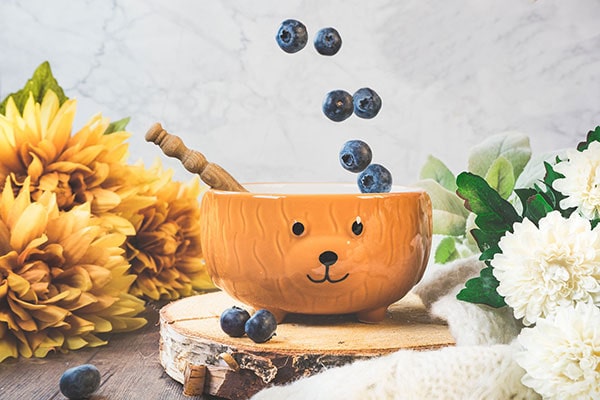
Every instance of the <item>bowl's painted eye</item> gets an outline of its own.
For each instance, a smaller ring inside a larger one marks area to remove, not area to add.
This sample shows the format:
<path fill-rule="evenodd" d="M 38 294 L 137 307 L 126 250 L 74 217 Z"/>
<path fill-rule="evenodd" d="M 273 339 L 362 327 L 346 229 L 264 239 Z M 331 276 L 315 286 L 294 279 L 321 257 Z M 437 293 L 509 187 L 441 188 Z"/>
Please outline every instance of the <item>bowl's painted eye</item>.
<path fill-rule="evenodd" d="M 295 221 L 292 226 L 292 233 L 297 236 L 301 236 L 304 233 L 305 229 L 304 225 L 301 222 Z"/>
<path fill-rule="evenodd" d="M 353 233 L 357 236 L 361 235 L 362 232 L 364 227 L 360 217 L 357 216 L 356 220 L 353 223 L 351 228 Z"/>

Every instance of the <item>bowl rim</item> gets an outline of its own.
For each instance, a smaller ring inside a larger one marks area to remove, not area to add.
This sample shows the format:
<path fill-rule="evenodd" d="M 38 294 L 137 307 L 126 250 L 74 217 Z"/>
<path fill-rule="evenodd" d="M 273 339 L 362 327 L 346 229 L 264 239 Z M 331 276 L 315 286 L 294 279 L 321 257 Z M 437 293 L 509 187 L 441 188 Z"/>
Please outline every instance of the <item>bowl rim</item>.
<path fill-rule="evenodd" d="M 392 189 L 390 192 L 376 193 L 361 193 L 356 183 L 340 182 L 295 182 L 275 181 L 273 182 L 252 182 L 242 183 L 242 186 L 248 190 L 247 192 L 231 191 L 210 188 L 208 190 L 220 195 L 245 196 L 259 197 L 262 196 L 333 196 L 372 197 L 384 197 L 411 194 L 419 194 L 426 193 L 425 189 L 416 186 L 392 185 Z M 317 190 L 308 191 L 299 189 L 306 189 L 308 188 L 316 188 Z M 333 187 L 339 191 L 327 190 Z M 263 190 L 256 190 L 261 188 L 262 186 Z"/>

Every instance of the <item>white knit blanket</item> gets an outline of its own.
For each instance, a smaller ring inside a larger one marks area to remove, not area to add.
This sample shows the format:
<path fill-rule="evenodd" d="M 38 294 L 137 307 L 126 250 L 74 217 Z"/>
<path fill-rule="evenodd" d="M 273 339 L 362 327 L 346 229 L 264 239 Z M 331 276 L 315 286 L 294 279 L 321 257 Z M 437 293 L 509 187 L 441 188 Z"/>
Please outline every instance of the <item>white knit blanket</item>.
<path fill-rule="evenodd" d="M 475 400 L 536 399 L 540 398 L 535 392 L 521 384 L 520 380 L 524 372 L 512 358 L 517 348 L 514 342 L 520 327 L 508 308 L 498 309 L 458 301 L 455 296 L 468 279 L 478 274 L 484 265 L 474 257 L 443 265 L 430 265 L 422 281 L 413 290 L 419 295 L 432 315 L 446 320 L 457 346 L 431 351 L 418 351 L 404 350 L 385 356 L 330 369 L 321 373 L 284 386 L 271 387 L 256 394 L 251 400 L 281 399 L 288 400 L 331 400 L 400 399 L 404 400 L 421 399 L 471 399 Z"/>

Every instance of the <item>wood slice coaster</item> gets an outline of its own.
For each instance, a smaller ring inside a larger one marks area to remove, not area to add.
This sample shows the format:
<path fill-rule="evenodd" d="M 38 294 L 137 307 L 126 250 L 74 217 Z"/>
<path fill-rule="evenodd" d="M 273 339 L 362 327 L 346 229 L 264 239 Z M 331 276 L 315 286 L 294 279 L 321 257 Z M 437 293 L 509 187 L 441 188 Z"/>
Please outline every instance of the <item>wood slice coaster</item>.
<path fill-rule="evenodd" d="M 234 305 L 246 307 L 223 292 L 216 292 L 182 299 L 167 305 L 160 310 L 160 361 L 167 374 L 184 385 L 184 394 L 195 395 L 205 393 L 233 400 L 246 399 L 267 386 L 282 384 L 317 373 L 326 368 L 343 365 L 356 360 L 379 356 L 403 349 L 429 350 L 456 344 L 446 324 L 431 317 L 418 297 L 411 293 L 388 308 L 386 320 L 377 324 L 366 324 L 358 322 L 353 315 L 319 316 L 289 314 L 277 328 L 276 336 L 266 343 L 258 344 L 246 337 L 234 338 L 228 336 L 220 329 L 219 320 L 221 312 Z"/>

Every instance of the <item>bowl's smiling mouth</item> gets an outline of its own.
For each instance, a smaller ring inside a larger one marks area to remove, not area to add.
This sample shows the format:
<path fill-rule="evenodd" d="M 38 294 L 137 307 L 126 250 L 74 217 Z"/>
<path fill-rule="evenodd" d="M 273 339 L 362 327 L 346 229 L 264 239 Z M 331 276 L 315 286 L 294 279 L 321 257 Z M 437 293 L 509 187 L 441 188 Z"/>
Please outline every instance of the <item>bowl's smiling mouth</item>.
<path fill-rule="evenodd" d="M 314 278 L 309 274 L 306 275 L 309 280 L 314 283 L 322 283 L 327 282 L 334 283 L 338 283 L 348 278 L 349 274 L 350 273 L 346 273 L 345 275 L 338 279 L 332 279 L 329 275 L 329 266 L 325 266 L 325 271 L 324 276 L 320 279 L 316 279 Z"/>
<path fill-rule="evenodd" d="M 322 278 L 318 279 L 313 278 L 310 274 L 307 274 L 307 278 L 314 283 L 322 283 L 327 282 L 334 283 L 338 283 L 345 280 L 350 275 L 347 273 L 339 279 L 332 279 L 329 275 L 329 268 L 337 262 L 338 257 L 336 253 L 332 251 L 325 251 L 319 255 L 319 259 L 320 263 L 324 266 L 325 270 Z"/>

